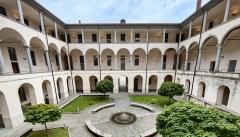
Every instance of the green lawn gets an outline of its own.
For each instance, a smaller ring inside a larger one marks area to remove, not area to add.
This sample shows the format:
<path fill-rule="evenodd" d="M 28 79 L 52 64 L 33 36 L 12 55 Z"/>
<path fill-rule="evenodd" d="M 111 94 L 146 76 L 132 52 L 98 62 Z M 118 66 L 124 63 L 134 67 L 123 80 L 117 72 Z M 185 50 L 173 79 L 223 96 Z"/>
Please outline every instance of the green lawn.
<path fill-rule="evenodd" d="M 79 97 L 77 98 L 69 104 L 62 109 L 64 113 L 65 112 L 77 112 L 77 111 L 78 106 L 80 110 L 82 110 L 92 105 L 99 104 L 97 103 L 109 102 L 109 97 L 107 96 L 81 96 L 83 97 Z"/>
<path fill-rule="evenodd" d="M 169 99 L 168 97 L 160 96 L 130 96 L 131 100 L 131 101 L 135 102 L 144 103 L 153 104 L 160 107 L 164 107 L 165 105 L 169 105 L 173 103 L 174 102 L 172 99 L 171 103 L 169 103 Z"/>
<path fill-rule="evenodd" d="M 48 132 L 48 137 L 68 137 L 68 133 L 67 129 L 63 128 L 58 128 L 54 129 L 49 129 Z M 29 134 L 27 137 L 46 137 L 46 133 L 45 130 L 41 130 L 43 131 L 35 131 Z"/>

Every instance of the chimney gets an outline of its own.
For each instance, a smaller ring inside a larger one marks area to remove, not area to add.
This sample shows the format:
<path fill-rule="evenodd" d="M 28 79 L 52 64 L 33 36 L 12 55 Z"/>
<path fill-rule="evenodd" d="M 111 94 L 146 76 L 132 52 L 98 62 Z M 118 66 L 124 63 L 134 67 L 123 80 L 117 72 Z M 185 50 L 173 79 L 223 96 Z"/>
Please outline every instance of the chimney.
<path fill-rule="evenodd" d="M 196 11 L 197 11 L 201 8 L 202 4 L 202 0 L 197 0 Z"/>

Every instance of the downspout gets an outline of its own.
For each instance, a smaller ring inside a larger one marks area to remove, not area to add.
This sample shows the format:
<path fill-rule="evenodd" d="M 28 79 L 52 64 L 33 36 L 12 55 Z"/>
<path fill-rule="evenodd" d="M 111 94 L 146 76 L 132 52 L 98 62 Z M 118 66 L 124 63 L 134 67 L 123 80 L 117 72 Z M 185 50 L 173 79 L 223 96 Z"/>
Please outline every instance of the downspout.
<path fill-rule="evenodd" d="M 147 81 L 148 77 L 147 79 L 148 73 L 148 56 L 149 42 L 149 26 L 147 29 L 147 43 L 146 47 L 147 45 L 146 50 L 147 48 L 146 55 L 146 67 L 145 71 L 146 69 L 145 78 L 145 95 L 147 92 L 147 83 L 148 85 Z"/>
<path fill-rule="evenodd" d="M 101 39 L 99 27 L 98 28 L 98 53 L 99 51 L 98 55 L 99 59 L 98 58 L 99 62 L 99 67 L 100 79 L 101 81 L 101 70 L 102 72 L 101 67 L 101 57 L 100 53 L 101 55 L 100 50 L 101 50 L 100 47 L 100 39 Z"/>
<path fill-rule="evenodd" d="M 177 48 L 177 54 L 176 52 L 177 58 L 175 68 L 174 80 L 174 84 L 176 82 L 177 70 L 178 70 L 179 58 L 179 48 L 181 40 L 181 32 L 180 30 L 179 37 Z"/>
<path fill-rule="evenodd" d="M 68 66 L 70 64 L 69 68 L 71 76 L 72 81 L 73 93 L 75 91 L 74 86 L 73 80 L 74 82 L 73 76 L 71 64 L 71 60 L 70 56 L 71 58 L 70 54 L 70 50 L 68 42 L 69 44 L 67 36 L 67 30 L 65 30 L 65 39 L 68 49 L 68 54 L 69 62 Z"/>
<path fill-rule="evenodd" d="M 190 96 L 192 95 L 194 83 L 196 74 L 197 70 L 196 72 L 198 60 L 200 49 L 202 34 L 204 19 L 204 11 L 205 10 L 201 9 L 202 13 L 202 22 L 200 32 L 198 46 L 198 50 L 197 54 L 196 61 L 194 68 L 194 72 L 193 76 L 191 89 Z M 190 97 L 188 97 L 188 102 L 190 99 Z"/>
<path fill-rule="evenodd" d="M 57 90 L 55 82 L 55 79 L 53 69 L 51 57 L 49 52 L 49 48 L 48 50 L 48 53 L 47 53 L 49 57 L 51 69 L 52 78 L 53 80 L 54 87 L 56 98 L 57 104 L 59 102 Z M 44 26 L 45 31 L 46 43 L 48 47 L 49 43 L 49 42 L 46 30 L 45 20 L 45 16 L 43 14 L 43 20 L 44 24 L 45 28 Z M 44 9 L 44 14 L 46 12 Z"/>

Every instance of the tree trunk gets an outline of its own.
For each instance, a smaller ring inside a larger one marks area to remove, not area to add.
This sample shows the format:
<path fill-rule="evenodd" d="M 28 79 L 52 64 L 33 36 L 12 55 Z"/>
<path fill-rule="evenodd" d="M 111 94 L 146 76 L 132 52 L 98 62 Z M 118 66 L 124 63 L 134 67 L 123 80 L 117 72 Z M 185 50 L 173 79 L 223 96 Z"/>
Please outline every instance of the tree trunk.
<path fill-rule="evenodd" d="M 48 132 L 46 122 L 45 125 L 46 137 L 48 137 Z"/>

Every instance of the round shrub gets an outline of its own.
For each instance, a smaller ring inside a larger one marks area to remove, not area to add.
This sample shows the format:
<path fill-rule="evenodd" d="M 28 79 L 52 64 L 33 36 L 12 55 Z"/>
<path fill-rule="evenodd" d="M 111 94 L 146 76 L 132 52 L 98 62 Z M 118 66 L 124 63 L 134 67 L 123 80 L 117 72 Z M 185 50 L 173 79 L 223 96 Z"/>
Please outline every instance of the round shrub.
<path fill-rule="evenodd" d="M 113 91 L 114 85 L 113 87 L 113 82 L 110 80 L 102 80 L 98 82 L 96 86 L 96 90 L 101 93 L 106 94 L 108 92 L 109 92 Z"/>

